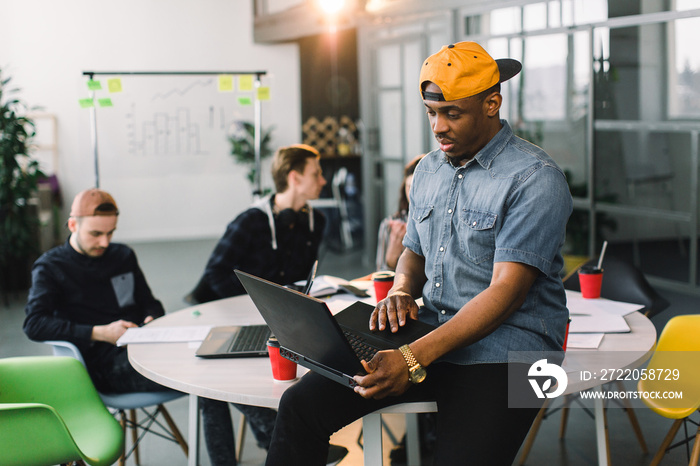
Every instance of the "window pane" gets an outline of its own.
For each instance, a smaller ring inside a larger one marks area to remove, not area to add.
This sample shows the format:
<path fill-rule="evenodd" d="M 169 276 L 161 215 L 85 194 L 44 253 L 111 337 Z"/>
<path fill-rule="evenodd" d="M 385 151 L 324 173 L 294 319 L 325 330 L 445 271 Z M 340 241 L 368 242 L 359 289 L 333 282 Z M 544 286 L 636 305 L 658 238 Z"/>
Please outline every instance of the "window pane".
<path fill-rule="evenodd" d="M 379 98 L 380 124 L 381 131 L 380 138 L 381 157 L 402 158 L 402 133 L 401 129 L 402 117 L 401 100 L 402 94 L 399 90 L 396 91 L 382 91 Z"/>
<path fill-rule="evenodd" d="M 406 152 L 403 157 L 408 160 L 424 151 L 424 143 L 423 138 L 426 119 L 424 107 L 420 95 L 418 87 L 420 66 L 423 59 L 420 44 L 418 41 L 404 44 L 404 105 L 405 111 L 401 113 L 405 121 L 405 136 L 404 147 Z"/>
<path fill-rule="evenodd" d="M 379 84 L 380 87 L 397 87 L 401 85 L 400 66 L 400 60 L 401 56 L 400 51 L 400 46 L 396 44 L 384 46 L 379 48 L 377 52 L 377 68 Z"/>
<path fill-rule="evenodd" d="M 588 24 L 603 21 L 608 19 L 608 0 L 574 0 L 574 12 L 575 24 Z"/>
<path fill-rule="evenodd" d="M 675 21 L 670 28 L 673 33 L 670 40 L 669 56 L 675 58 L 669 62 L 669 117 L 700 118 L 700 55 L 697 49 L 697 45 L 700 41 L 700 18 L 689 18 Z"/>
<path fill-rule="evenodd" d="M 523 9 L 523 29 L 526 31 L 533 31 L 545 29 L 547 26 L 547 5 L 544 3 L 537 3 L 524 6 Z"/>
<path fill-rule="evenodd" d="M 489 33 L 494 35 L 518 32 L 521 30 L 521 21 L 520 8 L 514 7 L 506 8 L 494 10 L 489 13 L 490 17 L 490 29 Z"/>
<path fill-rule="evenodd" d="M 543 120 L 564 119 L 566 114 L 567 82 L 567 57 L 568 53 L 567 36 L 563 34 L 532 37 L 525 39 L 525 47 L 523 77 L 524 84 L 523 101 L 523 115 L 526 120 Z"/>
<path fill-rule="evenodd" d="M 384 201 L 383 209 L 384 213 L 384 217 L 392 214 L 398 210 L 399 192 L 403 177 L 403 168 L 404 164 L 401 162 L 385 160 L 383 162 L 383 184 L 382 184 L 384 191 L 383 195 Z"/>

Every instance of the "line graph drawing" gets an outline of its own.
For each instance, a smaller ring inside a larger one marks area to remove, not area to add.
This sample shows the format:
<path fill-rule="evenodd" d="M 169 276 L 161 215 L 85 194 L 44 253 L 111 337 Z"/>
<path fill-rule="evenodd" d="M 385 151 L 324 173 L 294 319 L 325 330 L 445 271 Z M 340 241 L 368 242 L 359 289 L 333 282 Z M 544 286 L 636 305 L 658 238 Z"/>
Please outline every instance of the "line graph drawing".
<path fill-rule="evenodd" d="M 183 96 L 193 89 L 198 86 L 205 88 L 213 84 L 215 79 L 207 79 L 205 80 L 197 80 L 191 83 L 183 89 L 174 88 L 166 92 L 162 93 L 158 93 L 154 94 L 151 100 L 155 101 L 159 99 L 164 100 L 173 95 Z"/>

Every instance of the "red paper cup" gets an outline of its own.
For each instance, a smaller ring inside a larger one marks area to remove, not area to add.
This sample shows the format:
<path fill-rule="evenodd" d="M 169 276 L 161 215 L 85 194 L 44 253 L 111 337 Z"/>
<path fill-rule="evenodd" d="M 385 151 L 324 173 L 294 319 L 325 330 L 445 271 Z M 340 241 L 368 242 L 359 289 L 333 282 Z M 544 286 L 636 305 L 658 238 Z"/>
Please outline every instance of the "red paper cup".
<path fill-rule="evenodd" d="M 580 284 L 580 288 L 583 298 L 592 299 L 598 298 L 600 297 L 603 274 L 603 269 L 584 267 L 579 269 L 578 274 Z"/>
<path fill-rule="evenodd" d="M 372 279 L 374 284 L 375 296 L 377 303 L 387 297 L 388 292 L 394 284 L 394 279 L 395 273 L 392 271 L 380 271 L 372 274 Z"/>
<path fill-rule="evenodd" d="M 268 351 L 273 377 L 274 380 L 278 382 L 288 382 L 296 379 L 297 369 L 297 364 L 294 362 L 280 355 L 279 342 L 275 339 L 271 339 L 268 343 Z"/>

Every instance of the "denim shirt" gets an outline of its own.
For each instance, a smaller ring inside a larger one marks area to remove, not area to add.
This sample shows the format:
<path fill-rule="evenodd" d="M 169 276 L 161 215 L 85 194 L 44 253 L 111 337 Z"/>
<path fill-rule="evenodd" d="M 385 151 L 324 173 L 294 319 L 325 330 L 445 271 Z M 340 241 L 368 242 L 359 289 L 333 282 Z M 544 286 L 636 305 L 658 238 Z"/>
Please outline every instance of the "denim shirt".
<path fill-rule="evenodd" d="M 507 122 L 502 120 L 503 127 L 491 141 L 469 162 L 460 167 L 453 166 L 440 149 L 429 153 L 416 168 L 411 191 L 409 218 L 403 245 L 425 258 L 425 273 L 427 280 L 423 289 L 424 308 L 420 312 L 420 319 L 436 325 L 447 322 L 469 301 L 489 286 L 495 262 L 519 262 L 535 267 L 540 271 L 522 306 L 494 331 L 479 341 L 443 356 L 440 360 L 461 364 L 509 362 L 509 352 L 534 351 L 561 351 L 568 314 L 564 289 L 559 274 L 563 266 L 561 250 L 565 237 L 565 227 L 572 210 L 572 199 L 563 172 L 542 149 L 515 136 Z"/>

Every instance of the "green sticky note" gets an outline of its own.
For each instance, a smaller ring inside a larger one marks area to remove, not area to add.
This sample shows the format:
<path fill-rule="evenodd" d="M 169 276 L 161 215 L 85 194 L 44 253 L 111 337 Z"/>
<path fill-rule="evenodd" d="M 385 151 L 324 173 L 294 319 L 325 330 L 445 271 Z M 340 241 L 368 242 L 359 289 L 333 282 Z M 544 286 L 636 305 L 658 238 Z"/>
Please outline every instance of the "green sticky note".
<path fill-rule="evenodd" d="M 102 107 L 112 107 L 113 105 L 111 98 L 99 98 L 98 101 L 99 106 Z"/>
<path fill-rule="evenodd" d="M 96 80 L 88 80 L 87 82 L 87 86 L 89 90 L 100 90 L 102 89 L 101 82 Z"/>
<path fill-rule="evenodd" d="M 270 99 L 270 88 L 268 87 L 259 87 L 257 90 L 257 99 L 261 101 L 271 100 Z"/>
<path fill-rule="evenodd" d="M 239 97 L 238 96 L 238 101 L 239 105 L 244 106 L 249 106 L 253 104 L 251 97 L 243 96 Z"/>
<path fill-rule="evenodd" d="M 219 92 L 233 92 L 233 75 L 218 75 L 218 88 Z"/>
<path fill-rule="evenodd" d="M 253 76 L 251 75 L 240 75 L 239 77 L 238 90 L 241 91 L 251 91 L 253 88 Z"/>
<path fill-rule="evenodd" d="M 107 80 L 107 84 L 109 92 L 120 92 L 122 91 L 122 87 L 121 80 L 120 78 L 112 78 Z"/>
<path fill-rule="evenodd" d="M 94 102 L 93 98 L 82 98 L 84 99 L 79 99 L 79 103 L 82 109 L 83 108 L 89 108 L 94 107 Z"/>

